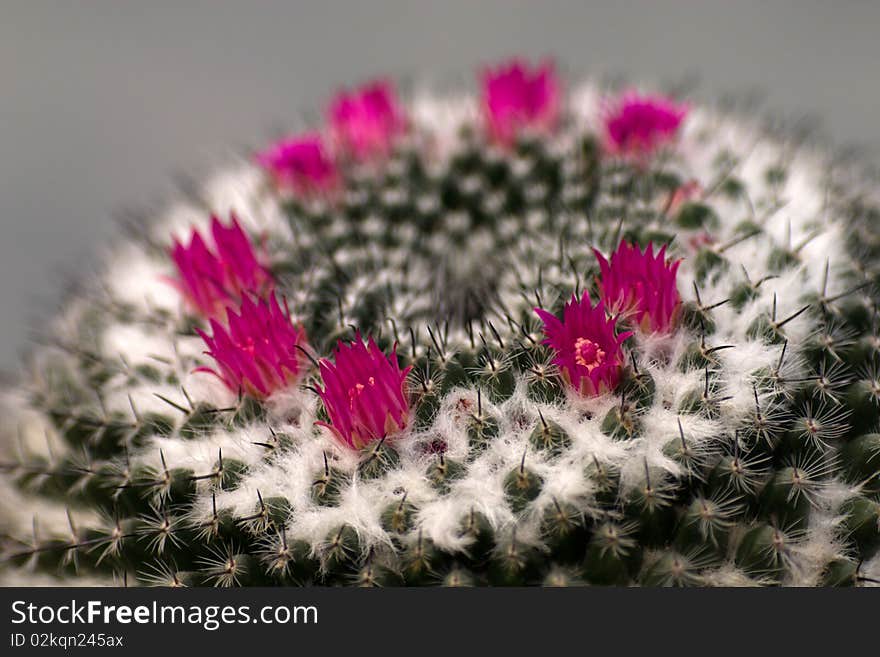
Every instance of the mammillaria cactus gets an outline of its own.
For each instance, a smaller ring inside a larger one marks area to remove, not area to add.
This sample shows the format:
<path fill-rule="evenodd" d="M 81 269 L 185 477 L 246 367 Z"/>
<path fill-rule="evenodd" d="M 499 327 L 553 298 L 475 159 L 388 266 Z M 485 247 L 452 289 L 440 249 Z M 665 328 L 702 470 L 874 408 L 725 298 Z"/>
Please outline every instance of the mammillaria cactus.
<path fill-rule="evenodd" d="M 340 94 L 327 105 L 326 122 L 246 157 L 111 251 L 103 276 L 70 301 L 16 385 L 3 392 L 1 577 L 5 583 L 138 583 L 168 585 L 483 585 L 871 585 L 880 582 L 880 340 L 878 315 L 880 260 L 880 201 L 859 175 L 793 135 L 768 130 L 749 117 L 641 91 L 563 85 L 553 66 L 516 60 L 483 70 L 476 93 L 446 97 L 418 94 L 403 103 L 385 79 Z"/>

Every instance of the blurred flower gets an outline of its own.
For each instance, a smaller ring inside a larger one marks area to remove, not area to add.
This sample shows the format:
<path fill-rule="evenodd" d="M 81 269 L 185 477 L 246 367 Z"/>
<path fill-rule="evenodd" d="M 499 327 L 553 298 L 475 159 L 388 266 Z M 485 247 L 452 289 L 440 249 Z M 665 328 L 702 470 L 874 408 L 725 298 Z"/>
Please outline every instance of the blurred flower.
<path fill-rule="evenodd" d="M 221 315 L 227 305 L 237 303 L 246 292 L 260 295 L 273 286 L 273 279 L 269 271 L 258 262 L 253 246 L 239 224 L 235 213 L 231 213 L 230 225 L 226 226 L 215 215 L 211 217 L 211 249 L 197 229 L 193 230 L 188 246 L 176 240 L 171 249 L 171 256 L 177 268 L 178 276 L 173 283 L 193 308 L 208 318 Z"/>
<path fill-rule="evenodd" d="M 320 133 L 310 132 L 299 136 L 285 139 L 278 142 L 256 155 L 256 161 L 271 174 L 279 187 L 291 190 L 300 195 L 324 194 L 335 189 L 340 181 L 335 161 L 329 155 Z"/>
<path fill-rule="evenodd" d="M 371 337 L 365 345 L 359 334 L 354 341 L 346 344 L 340 341 L 335 351 L 334 362 L 322 358 L 319 364 L 323 387 L 319 392 L 330 423 L 318 423 L 329 429 L 340 442 L 352 448 L 360 449 L 370 442 L 395 434 L 405 428 L 409 419 L 409 408 L 405 387 L 405 381 L 411 367 L 401 370 L 397 361 L 396 348 L 389 357 L 379 349 Z"/>
<path fill-rule="evenodd" d="M 329 107 L 328 116 L 331 132 L 339 148 L 346 154 L 359 161 L 388 156 L 395 140 L 406 130 L 406 118 L 398 101 L 393 84 L 385 80 L 375 80 L 351 92 L 343 92 L 338 94 Z"/>
<path fill-rule="evenodd" d="M 210 322 L 212 335 L 197 329 L 209 349 L 206 353 L 216 361 L 216 369 L 202 367 L 197 370 L 212 373 L 223 381 L 231 391 L 245 393 L 258 399 L 267 398 L 272 392 L 295 383 L 301 375 L 303 356 L 297 346 L 305 346 L 306 338 L 304 328 L 293 325 L 287 305 L 282 309 L 273 293 L 268 299 L 253 299 L 249 296 L 245 296 L 237 313 L 231 308 L 227 309 L 227 328 L 213 318 Z"/>
<path fill-rule="evenodd" d="M 548 132 L 555 129 L 559 117 L 561 97 L 561 87 L 552 62 L 548 61 L 535 70 L 530 70 L 527 64 L 519 59 L 513 59 L 492 70 L 484 70 L 482 77 L 482 108 L 489 133 L 494 140 L 504 144 L 510 144 L 525 131 Z"/>
<path fill-rule="evenodd" d="M 697 252 L 706 247 L 708 247 L 716 243 L 715 237 L 706 231 L 701 231 L 688 238 L 687 243 L 691 251 Z"/>
<path fill-rule="evenodd" d="M 564 307 L 562 320 L 542 309 L 535 307 L 535 311 L 544 323 L 543 330 L 546 337 L 543 343 L 553 348 L 557 353 L 553 361 L 560 368 L 564 379 L 583 396 L 592 396 L 614 391 L 619 383 L 623 355 L 621 344 L 633 333 L 628 331 L 615 336 L 615 320 L 606 316 L 604 304 L 600 301 L 594 306 L 585 290 L 579 301 L 575 295 Z"/>
<path fill-rule="evenodd" d="M 672 99 L 658 95 L 641 95 L 634 91 L 628 91 L 603 111 L 606 136 L 606 148 L 614 154 L 640 159 L 652 156 L 657 150 L 672 142 L 676 138 L 678 131 L 688 112 L 688 105 L 678 104 Z"/>
<path fill-rule="evenodd" d="M 637 245 L 621 241 L 616 251 L 611 255 L 610 262 L 594 249 L 600 268 L 599 285 L 603 302 L 611 312 L 629 317 L 646 332 L 668 332 L 673 328 L 681 302 L 676 281 L 680 260 L 670 261 L 665 259 L 665 245 L 654 255 L 651 242 L 643 253 Z"/>
<path fill-rule="evenodd" d="M 702 185 L 696 180 L 689 180 L 676 188 L 669 198 L 666 209 L 666 214 L 671 215 L 675 215 L 685 203 L 698 199 L 703 195 L 704 191 Z"/>

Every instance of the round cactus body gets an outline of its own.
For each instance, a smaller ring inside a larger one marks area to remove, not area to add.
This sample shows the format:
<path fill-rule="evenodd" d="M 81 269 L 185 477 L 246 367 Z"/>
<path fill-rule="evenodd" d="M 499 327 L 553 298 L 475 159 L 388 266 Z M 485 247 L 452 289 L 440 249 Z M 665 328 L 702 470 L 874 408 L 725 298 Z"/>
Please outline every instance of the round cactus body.
<path fill-rule="evenodd" d="M 0 579 L 6 583 L 129 583 L 171 585 L 869 585 L 880 580 L 880 336 L 877 310 L 880 267 L 880 203 L 850 170 L 791 134 L 777 134 L 740 115 L 657 95 L 607 89 L 591 82 L 565 87 L 551 66 L 513 61 L 481 73 L 474 95 L 399 97 L 384 79 L 341 94 L 328 105 L 325 121 L 244 158 L 114 247 L 100 276 L 73 298 L 31 357 L 25 374 L 3 393 Z"/>

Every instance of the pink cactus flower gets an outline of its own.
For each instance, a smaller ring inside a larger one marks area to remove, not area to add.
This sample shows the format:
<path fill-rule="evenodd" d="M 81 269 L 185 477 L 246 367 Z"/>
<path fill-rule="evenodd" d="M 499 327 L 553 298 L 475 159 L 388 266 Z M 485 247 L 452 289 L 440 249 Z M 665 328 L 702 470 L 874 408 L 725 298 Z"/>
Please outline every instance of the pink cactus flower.
<path fill-rule="evenodd" d="M 672 99 L 658 95 L 642 95 L 634 91 L 628 91 L 604 109 L 605 140 L 606 148 L 610 153 L 638 160 L 643 160 L 651 157 L 660 149 L 674 141 L 689 109 L 686 104 L 678 104 Z"/>
<path fill-rule="evenodd" d="M 396 139 L 406 131 L 406 121 L 403 109 L 398 101 L 393 84 L 386 80 L 375 80 L 351 92 L 340 92 L 328 108 L 328 122 L 335 141 L 342 152 L 358 161 L 365 161 L 388 156 Z"/>
<path fill-rule="evenodd" d="M 230 390 L 247 394 L 258 399 L 264 399 L 277 390 L 293 385 L 301 376 L 303 369 L 303 355 L 298 347 L 304 347 L 306 340 L 304 328 L 293 324 L 285 302 L 283 310 L 275 295 L 271 294 L 268 299 L 253 299 L 249 296 L 244 296 L 238 313 L 231 308 L 227 309 L 227 327 L 214 319 L 210 320 L 212 335 L 197 329 L 209 349 L 205 353 L 216 361 L 216 369 L 201 367 L 196 370 L 211 373 L 221 379 Z"/>
<path fill-rule="evenodd" d="M 271 174 L 278 186 L 302 196 L 325 195 L 336 189 L 339 183 L 339 173 L 335 162 L 329 154 L 321 135 L 315 131 L 298 136 L 281 140 L 255 156 L 256 162 Z"/>
<path fill-rule="evenodd" d="M 482 75 L 482 110 L 490 138 L 501 144 L 509 145 L 521 134 L 528 131 L 547 133 L 555 129 L 559 118 L 562 92 L 553 61 L 547 61 L 532 71 L 525 62 L 519 59 L 513 59 L 492 70 L 485 70 Z"/>
<path fill-rule="evenodd" d="M 401 370 L 397 361 L 396 348 L 389 357 L 379 349 L 371 337 L 366 345 L 359 335 L 353 342 L 346 344 L 340 341 L 335 351 L 335 363 L 323 358 L 319 364 L 323 387 L 319 392 L 330 423 L 317 423 L 329 429 L 340 442 L 349 447 L 359 449 L 371 442 L 391 436 L 404 429 L 408 423 L 410 411 L 405 386 L 405 381 L 411 367 Z"/>
<path fill-rule="evenodd" d="M 231 213 L 230 225 L 225 226 L 216 215 L 211 217 L 211 245 L 207 242 L 197 230 L 193 230 L 188 246 L 175 239 L 169 254 L 176 266 L 178 277 L 171 282 L 181 293 L 192 308 L 206 317 L 222 316 L 226 305 L 237 303 L 245 293 L 262 294 L 273 286 L 272 275 L 258 260 L 252 244 L 242 229 L 235 214 Z"/>
<path fill-rule="evenodd" d="M 645 332 L 667 333 L 673 329 L 681 302 L 676 281 L 680 260 L 670 261 L 665 258 L 666 246 L 662 247 L 655 256 L 651 242 L 643 253 L 638 246 L 622 241 L 616 251 L 611 255 L 610 262 L 594 249 L 600 268 L 599 285 L 602 299 L 611 312 L 629 318 Z"/>
<path fill-rule="evenodd" d="M 584 396 L 593 396 L 614 391 L 618 385 L 624 358 L 621 345 L 633 332 L 625 332 L 615 335 L 615 320 L 607 316 L 602 300 L 593 306 L 588 294 L 585 290 L 580 299 L 575 296 L 565 305 L 562 320 L 540 308 L 534 309 L 545 325 L 543 329 L 546 339 L 542 342 L 557 351 L 553 362 L 559 367 L 566 382 Z"/>

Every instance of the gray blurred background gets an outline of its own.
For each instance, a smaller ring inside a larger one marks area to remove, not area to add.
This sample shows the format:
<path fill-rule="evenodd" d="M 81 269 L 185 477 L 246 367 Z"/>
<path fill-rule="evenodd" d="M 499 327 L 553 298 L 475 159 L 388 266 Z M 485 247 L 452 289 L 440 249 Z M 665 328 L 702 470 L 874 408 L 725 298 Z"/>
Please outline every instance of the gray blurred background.
<path fill-rule="evenodd" d="M 624 73 L 665 82 L 698 75 L 703 93 L 764 91 L 768 106 L 788 116 L 816 115 L 833 141 L 867 147 L 875 162 L 880 142 L 880 1 L 812 0 L 761 2 L 752 0 L 596 2 L 470 0 L 309 2 L 227 1 L 0 1 L 0 369 L 13 369 L 32 329 L 51 314 L 72 277 L 94 265 L 95 247 L 115 233 L 114 216 L 129 208 L 157 207 L 174 192 L 174 173 L 206 171 L 232 147 L 259 144 L 270 131 L 319 106 L 336 86 L 387 71 L 411 79 L 423 74 L 441 84 L 470 83 L 473 67 L 511 54 L 554 55 L 566 71 Z"/>

